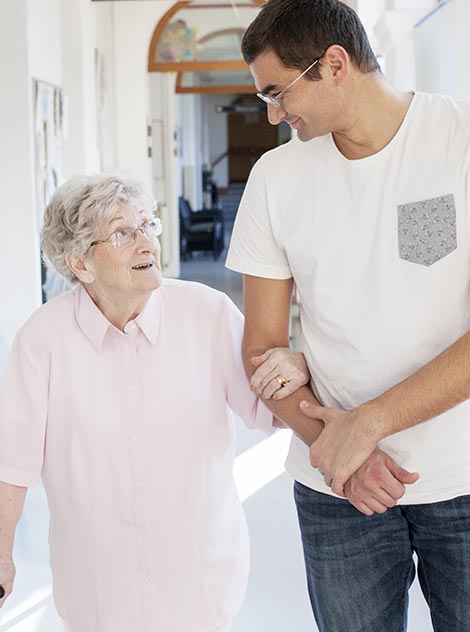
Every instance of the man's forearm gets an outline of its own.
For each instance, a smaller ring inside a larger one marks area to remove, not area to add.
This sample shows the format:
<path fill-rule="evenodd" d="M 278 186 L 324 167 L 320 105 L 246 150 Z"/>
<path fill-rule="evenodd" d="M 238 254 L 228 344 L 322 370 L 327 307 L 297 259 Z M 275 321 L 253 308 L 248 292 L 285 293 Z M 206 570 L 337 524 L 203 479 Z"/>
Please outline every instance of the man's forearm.
<path fill-rule="evenodd" d="M 430 419 L 452 408 L 470 397 L 470 334 L 466 334 L 415 373 L 380 396 L 355 410 L 359 416 L 369 419 L 374 426 L 374 434 L 377 442 L 385 437 Z"/>
<path fill-rule="evenodd" d="M 242 351 L 244 366 L 249 379 L 253 376 L 255 368 L 251 362 L 252 358 L 261 355 L 269 349 L 288 346 L 288 334 L 290 307 L 293 288 L 293 278 L 280 280 L 244 275 L 244 302 L 245 324 Z M 300 400 L 305 399 L 313 403 L 317 403 L 311 391 L 306 387 L 301 387 L 298 391 L 282 400 L 262 400 L 276 417 L 288 426 L 308 445 L 315 441 L 322 429 L 322 422 L 308 417 L 299 408 Z"/>
<path fill-rule="evenodd" d="M 17 486 L 2 482 L 0 482 L 0 558 L 3 556 L 11 556 L 13 548 L 14 538 L 16 527 L 22 511 L 27 490 L 27 488 Z"/>
<path fill-rule="evenodd" d="M 294 393 L 282 400 L 263 400 L 263 402 L 273 413 L 278 419 L 288 426 L 309 446 L 317 439 L 323 427 L 322 421 L 310 418 L 301 412 L 299 405 L 303 399 L 318 405 L 318 402 L 310 389 L 306 386 L 302 386 Z M 256 370 L 250 361 L 254 357 L 260 355 L 266 351 L 268 347 L 264 348 L 249 348 L 244 345 L 243 350 L 243 359 L 246 372 L 249 380 Z"/>
<path fill-rule="evenodd" d="M 470 334 L 466 334 L 412 375 L 373 400 L 351 411 L 345 411 L 335 408 L 322 408 L 306 405 L 305 410 L 314 419 L 321 418 L 326 425 L 319 438 L 310 448 L 310 459 L 312 464 L 324 473 L 325 479 L 335 493 L 343 495 L 345 482 L 368 460 L 381 439 L 433 418 L 457 405 L 470 397 Z"/>

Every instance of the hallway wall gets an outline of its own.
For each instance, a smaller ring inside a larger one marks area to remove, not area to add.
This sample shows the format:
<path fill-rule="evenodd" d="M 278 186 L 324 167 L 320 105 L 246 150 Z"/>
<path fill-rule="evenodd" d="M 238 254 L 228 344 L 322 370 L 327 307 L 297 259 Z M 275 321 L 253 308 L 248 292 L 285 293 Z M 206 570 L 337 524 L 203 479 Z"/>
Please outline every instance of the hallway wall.
<path fill-rule="evenodd" d="M 145 0 L 128 3 L 93 3 L 89 0 L 3 0 L 0 27 L 1 116 L 0 121 L 0 185 L 3 195 L 3 203 L 0 209 L 0 295 L 7 308 L 0 310 L 0 334 L 9 347 L 17 330 L 41 302 L 41 290 L 39 236 L 43 209 L 36 209 L 35 190 L 35 171 L 32 80 L 36 79 L 61 87 L 66 98 L 67 120 L 63 144 L 63 172 L 65 179 L 76 173 L 116 168 L 127 171 L 151 185 L 151 162 L 147 155 L 147 122 L 149 115 L 147 53 L 152 31 L 162 15 L 174 3 Z M 99 52 L 106 68 L 103 96 L 105 107 L 100 109 L 97 97 L 96 64 L 95 51 Z"/>
<path fill-rule="evenodd" d="M 2 77 L 0 131 L 1 142 L 0 147 L 0 185 L 3 195 L 3 203 L 0 209 L 0 295 L 7 308 L 0 310 L 0 333 L 9 347 L 16 331 L 41 301 L 40 257 L 39 240 L 43 209 L 37 207 L 35 196 L 35 158 L 33 108 L 34 104 L 33 79 L 61 87 L 66 98 L 68 125 L 65 126 L 63 170 L 65 177 L 77 172 L 96 171 L 100 168 L 97 141 L 95 75 L 95 47 L 110 57 L 110 25 L 111 6 L 107 4 L 93 4 L 87 0 L 3 0 L 0 27 L 0 71 Z"/>
<path fill-rule="evenodd" d="M 32 112 L 31 106 L 32 94 L 31 86 L 28 5 L 27 0 L 4 0 L 2 7 L 2 19 L 0 23 L 0 65 L 2 80 L 0 106 L 1 110 L 0 123 L 0 165 L 0 189 L 3 195 L 0 210 L 0 291 L 2 306 L 0 313 L 0 334 L 9 346 L 17 328 L 40 302 L 40 274 L 38 236 L 38 224 L 34 206 L 33 171 Z"/>
<path fill-rule="evenodd" d="M 466 0 L 452 0 L 439 6 L 416 26 L 415 31 L 417 71 L 417 89 L 432 92 L 439 92 L 459 99 L 470 100 L 470 75 L 468 71 L 468 63 L 470 59 L 470 40 L 467 33 L 470 22 L 470 3 Z"/>

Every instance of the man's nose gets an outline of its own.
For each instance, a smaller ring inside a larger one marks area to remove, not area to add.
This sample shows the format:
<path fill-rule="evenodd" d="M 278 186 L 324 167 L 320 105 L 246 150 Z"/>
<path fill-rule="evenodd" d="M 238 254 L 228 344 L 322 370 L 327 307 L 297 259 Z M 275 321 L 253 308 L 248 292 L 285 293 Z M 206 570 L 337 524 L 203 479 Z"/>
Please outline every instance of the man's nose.
<path fill-rule="evenodd" d="M 287 114 L 285 110 L 280 107 L 279 108 L 271 104 L 267 104 L 267 114 L 269 123 L 273 125 L 277 125 L 286 118 Z"/>

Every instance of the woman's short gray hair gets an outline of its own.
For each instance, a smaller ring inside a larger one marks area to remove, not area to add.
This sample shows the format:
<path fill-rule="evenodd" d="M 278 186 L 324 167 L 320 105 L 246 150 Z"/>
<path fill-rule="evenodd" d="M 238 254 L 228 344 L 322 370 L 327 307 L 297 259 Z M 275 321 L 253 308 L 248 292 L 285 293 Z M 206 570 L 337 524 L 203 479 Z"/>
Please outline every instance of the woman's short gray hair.
<path fill-rule="evenodd" d="M 83 257 L 89 249 L 91 242 L 95 239 L 97 227 L 109 220 L 121 205 L 132 208 L 139 207 L 150 211 L 154 208 L 155 203 L 143 184 L 122 175 L 110 174 L 99 174 L 95 175 L 77 175 L 57 189 L 45 210 L 41 241 L 44 260 L 48 266 L 53 266 L 58 273 L 72 284 L 78 283 L 78 279 L 66 263 L 66 255 L 71 254 Z"/>

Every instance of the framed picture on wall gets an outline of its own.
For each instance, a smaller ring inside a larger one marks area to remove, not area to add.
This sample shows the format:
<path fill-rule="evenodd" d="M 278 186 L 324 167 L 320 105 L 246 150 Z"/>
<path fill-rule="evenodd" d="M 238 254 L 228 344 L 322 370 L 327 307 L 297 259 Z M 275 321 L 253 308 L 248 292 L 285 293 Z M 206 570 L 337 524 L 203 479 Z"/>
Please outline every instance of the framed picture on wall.
<path fill-rule="evenodd" d="M 34 115 L 34 139 L 36 207 L 39 228 L 42 227 L 44 211 L 55 190 L 63 182 L 63 152 L 64 134 L 66 127 L 66 104 L 61 87 L 33 79 Z M 47 270 L 42 265 L 42 288 L 43 302 L 69 288 L 68 284 L 52 270 Z"/>

